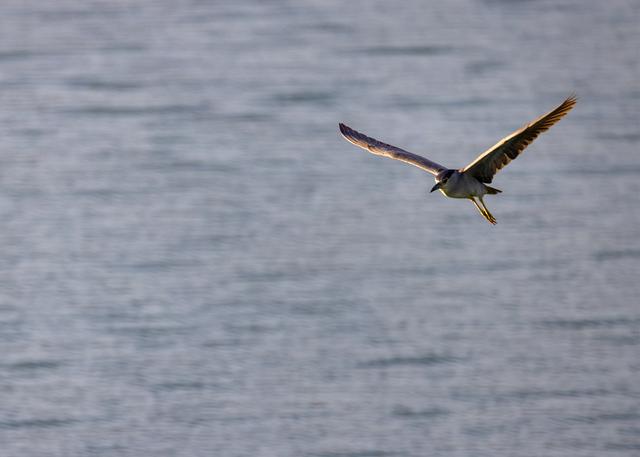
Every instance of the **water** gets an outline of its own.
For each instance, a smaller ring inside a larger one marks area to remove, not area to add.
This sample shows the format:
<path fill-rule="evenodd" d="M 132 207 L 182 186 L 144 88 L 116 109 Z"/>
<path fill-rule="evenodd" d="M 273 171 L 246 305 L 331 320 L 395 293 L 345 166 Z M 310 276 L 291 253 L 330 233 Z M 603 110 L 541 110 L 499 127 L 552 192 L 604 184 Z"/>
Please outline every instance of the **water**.
<path fill-rule="evenodd" d="M 0 456 L 267 456 L 271 457 L 494 456 L 635 456 L 640 452 L 640 318 L 638 276 L 640 269 L 640 54 L 640 4 L 636 1 L 502 1 L 400 2 L 276 1 L 262 2 L 5 0 L 0 17 L 1 242 L 0 277 Z M 470 203 L 427 194 L 433 178 L 415 168 L 364 153 L 337 136 L 338 121 L 453 167 L 464 165 L 503 136 L 557 104 L 573 90 L 581 97 L 577 107 L 493 181 L 504 193 L 486 200 L 499 225 L 484 222 Z"/>

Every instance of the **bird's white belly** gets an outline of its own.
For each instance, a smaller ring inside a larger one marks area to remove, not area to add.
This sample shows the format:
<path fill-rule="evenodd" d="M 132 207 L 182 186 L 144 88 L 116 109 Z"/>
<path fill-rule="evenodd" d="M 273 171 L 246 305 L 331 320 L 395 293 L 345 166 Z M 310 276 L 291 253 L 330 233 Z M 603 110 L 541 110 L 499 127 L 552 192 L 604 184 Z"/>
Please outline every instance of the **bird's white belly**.
<path fill-rule="evenodd" d="M 451 178 L 440 190 L 445 196 L 452 198 L 461 198 L 478 197 L 483 196 L 486 192 L 485 186 L 475 178 L 463 175 L 458 175 L 455 180 Z"/>
<path fill-rule="evenodd" d="M 467 198 L 470 196 L 466 193 L 455 191 L 450 190 L 452 189 L 446 190 L 441 188 L 440 191 L 444 195 L 450 198 Z"/>

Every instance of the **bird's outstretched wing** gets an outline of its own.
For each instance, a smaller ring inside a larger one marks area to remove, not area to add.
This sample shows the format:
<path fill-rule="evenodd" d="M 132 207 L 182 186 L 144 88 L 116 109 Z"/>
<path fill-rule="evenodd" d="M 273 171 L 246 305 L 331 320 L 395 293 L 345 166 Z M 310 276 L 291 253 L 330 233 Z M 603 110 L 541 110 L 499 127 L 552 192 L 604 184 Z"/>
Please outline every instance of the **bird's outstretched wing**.
<path fill-rule="evenodd" d="M 547 130 L 571 110 L 577 101 L 576 95 L 571 95 L 561 104 L 553 110 L 521 128 L 503 139 L 495 145 L 479 156 L 471 163 L 461 170 L 464 173 L 470 174 L 482 182 L 487 183 L 491 183 L 494 175 L 512 160 L 519 156 L 526 147 L 537 138 L 539 134 Z"/>
<path fill-rule="evenodd" d="M 421 156 L 409 152 L 391 145 L 384 143 L 360 133 L 341 123 L 340 122 L 339 127 L 342 134 L 348 141 L 374 154 L 387 157 L 405 162 L 418 167 L 426 171 L 435 175 L 446 168 Z"/>

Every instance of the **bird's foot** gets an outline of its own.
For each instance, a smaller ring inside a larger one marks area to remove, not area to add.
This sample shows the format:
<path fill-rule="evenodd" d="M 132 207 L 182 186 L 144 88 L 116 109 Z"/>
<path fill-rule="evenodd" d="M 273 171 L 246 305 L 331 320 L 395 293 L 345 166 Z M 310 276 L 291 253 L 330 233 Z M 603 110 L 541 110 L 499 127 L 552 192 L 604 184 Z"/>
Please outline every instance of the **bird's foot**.
<path fill-rule="evenodd" d="M 485 208 L 482 214 L 486 219 L 489 222 L 493 225 L 497 225 L 497 221 L 493 215 Z"/>

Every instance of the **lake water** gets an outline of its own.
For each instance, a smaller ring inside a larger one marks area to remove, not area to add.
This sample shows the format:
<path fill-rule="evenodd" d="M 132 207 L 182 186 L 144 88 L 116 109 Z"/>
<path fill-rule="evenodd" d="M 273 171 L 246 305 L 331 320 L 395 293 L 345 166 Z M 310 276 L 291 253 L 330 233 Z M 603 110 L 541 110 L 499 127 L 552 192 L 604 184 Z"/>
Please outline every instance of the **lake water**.
<path fill-rule="evenodd" d="M 446 1 L 154 1 L 8 0 L 0 8 L 0 213 L 3 223 L 0 232 L 0 456 L 220 456 L 224 457 L 637 456 L 640 452 L 640 2 L 636 1 Z M 560 103 L 573 90 L 581 97 L 575 109 L 497 176 L 493 184 L 505 192 L 486 201 L 499 223 L 494 228 L 467 202 L 428 193 L 434 178 L 416 168 L 365 153 L 339 138 L 338 121 L 452 167 L 461 167 L 505 135 Z"/>

